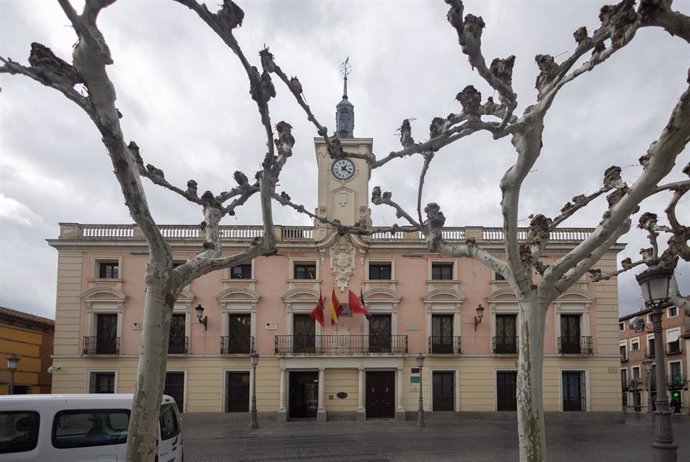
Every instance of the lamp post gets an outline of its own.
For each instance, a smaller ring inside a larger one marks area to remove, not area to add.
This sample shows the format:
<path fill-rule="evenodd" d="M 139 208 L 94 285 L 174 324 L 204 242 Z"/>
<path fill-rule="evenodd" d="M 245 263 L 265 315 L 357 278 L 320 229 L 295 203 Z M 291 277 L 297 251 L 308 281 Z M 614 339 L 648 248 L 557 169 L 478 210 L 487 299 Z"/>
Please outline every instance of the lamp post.
<path fill-rule="evenodd" d="M 652 367 L 652 359 L 646 359 L 642 362 L 644 367 L 647 374 L 647 389 L 648 393 L 647 406 L 647 410 L 649 421 L 650 426 L 654 424 L 653 404 L 652 395 L 652 377 L 651 373 Z"/>
<path fill-rule="evenodd" d="M 7 366 L 10 373 L 10 378 L 8 394 L 12 395 L 14 391 L 14 387 L 15 373 L 17 369 L 20 358 L 15 355 L 11 353 L 7 358 Z"/>
<path fill-rule="evenodd" d="M 653 309 L 651 315 L 654 334 L 657 391 L 656 395 L 655 428 L 655 440 L 652 444 L 654 462 L 677 462 L 677 446 L 673 444 L 673 435 L 671 421 L 671 414 L 668 401 L 664 359 L 664 348 L 662 334 L 662 324 L 661 320 L 662 310 L 668 303 L 669 284 L 674 270 L 653 266 L 635 276 L 642 290 L 646 306 Z"/>
<path fill-rule="evenodd" d="M 418 427 L 425 427 L 424 419 L 423 398 L 423 367 L 425 358 L 421 352 L 416 356 L 417 365 L 419 369 L 419 399 L 418 403 L 417 424 Z"/>
<path fill-rule="evenodd" d="M 250 355 L 250 360 L 252 368 L 253 379 L 252 382 L 252 394 L 250 416 L 250 422 L 249 429 L 253 430 L 259 428 L 257 419 L 256 398 L 256 383 L 257 379 L 256 374 L 256 368 L 258 364 L 259 360 L 259 355 L 256 351 L 252 351 Z"/>

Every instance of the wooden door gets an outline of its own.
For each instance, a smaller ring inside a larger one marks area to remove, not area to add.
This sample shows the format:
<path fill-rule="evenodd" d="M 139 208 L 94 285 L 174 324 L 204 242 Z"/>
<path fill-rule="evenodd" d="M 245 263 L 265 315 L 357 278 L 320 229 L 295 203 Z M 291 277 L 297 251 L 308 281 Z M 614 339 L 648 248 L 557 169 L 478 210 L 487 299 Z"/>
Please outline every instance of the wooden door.
<path fill-rule="evenodd" d="M 391 418 L 395 416 L 395 371 L 366 371 L 366 418 Z"/>
<path fill-rule="evenodd" d="M 451 371 L 434 371 L 432 376 L 433 380 L 432 388 L 433 398 L 433 411 L 454 411 L 454 403 L 455 373 Z"/>
<path fill-rule="evenodd" d="M 249 412 L 249 398 L 250 372 L 226 372 L 226 412 Z"/>
<path fill-rule="evenodd" d="M 562 371 L 562 378 L 563 411 L 584 411 L 584 388 L 583 379 L 584 373 L 580 371 Z"/>
<path fill-rule="evenodd" d="M 517 371 L 497 371 L 497 411 L 516 411 L 517 409 L 516 391 L 517 375 Z"/>
<path fill-rule="evenodd" d="M 431 353 L 436 354 L 448 354 L 453 353 L 453 315 L 432 315 L 432 332 Z"/>
<path fill-rule="evenodd" d="M 561 353 L 568 354 L 581 354 L 580 339 L 580 314 L 575 315 L 561 315 Z"/>

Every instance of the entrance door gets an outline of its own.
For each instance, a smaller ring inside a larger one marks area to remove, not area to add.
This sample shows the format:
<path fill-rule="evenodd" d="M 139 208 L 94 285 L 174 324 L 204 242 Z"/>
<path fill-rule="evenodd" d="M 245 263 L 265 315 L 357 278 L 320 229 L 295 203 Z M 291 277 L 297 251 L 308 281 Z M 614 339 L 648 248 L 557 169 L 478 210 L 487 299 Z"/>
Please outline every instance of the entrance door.
<path fill-rule="evenodd" d="M 180 412 L 184 412 L 184 372 L 166 372 L 164 394 L 168 395 L 175 399 L 178 408 Z"/>
<path fill-rule="evenodd" d="M 497 371 L 497 411 L 516 411 L 517 407 L 516 396 L 517 371 Z"/>
<path fill-rule="evenodd" d="M 451 371 L 434 371 L 432 376 L 433 380 L 433 411 L 454 411 L 454 379 L 455 373 Z"/>
<path fill-rule="evenodd" d="M 395 371 L 366 371 L 366 418 L 392 418 L 395 414 Z"/>
<path fill-rule="evenodd" d="M 391 352 L 391 315 L 373 315 L 369 322 L 369 351 L 375 353 L 387 353 Z"/>
<path fill-rule="evenodd" d="M 584 393 L 584 373 L 580 371 L 562 371 L 562 378 L 563 411 L 581 411 L 585 410 Z"/>
<path fill-rule="evenodd" d="M 289 418 L 315 418 L 317 414 L 318 402 L 318 371 L 291 371 L 289 374 Z"/>
<path fill-rule="evenodd" d="M 225 412 L 249 412 L 249 398 L 250 372 L 226 372 L 226 401 Z"/>

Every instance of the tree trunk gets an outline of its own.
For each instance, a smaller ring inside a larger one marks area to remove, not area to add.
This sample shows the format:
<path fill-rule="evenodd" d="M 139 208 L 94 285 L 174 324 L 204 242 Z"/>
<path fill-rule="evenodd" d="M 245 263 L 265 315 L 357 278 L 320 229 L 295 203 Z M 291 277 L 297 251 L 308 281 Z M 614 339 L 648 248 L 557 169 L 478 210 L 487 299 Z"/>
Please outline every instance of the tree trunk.
<path fill-rule="evenodd" d="M 126 459 L 129 462 L 149 462 L 154 460 L 159 408 L 163 391 L 167 365 L 167 352 L 170 326 L 172 315 L 172 306 L 165 300 L 170 298 L 168 292 L 157 285 L 148 283 L 145 299 L 143 327 L 141 339 L 141 349 L 139 358 L 134 396 L 128 431 L 128 439 Z"/>
<path fill-rule="evenodd" d="M 543 349 L 546 309 L 533 299 L 519 301 L 520 318 L 519 335 L 519 351 L 517 385 L 517 409 L 519 444 L 520 462 L 542 462 L 546 460 L 545 429 L 542 386 L 543 380 Z"/>

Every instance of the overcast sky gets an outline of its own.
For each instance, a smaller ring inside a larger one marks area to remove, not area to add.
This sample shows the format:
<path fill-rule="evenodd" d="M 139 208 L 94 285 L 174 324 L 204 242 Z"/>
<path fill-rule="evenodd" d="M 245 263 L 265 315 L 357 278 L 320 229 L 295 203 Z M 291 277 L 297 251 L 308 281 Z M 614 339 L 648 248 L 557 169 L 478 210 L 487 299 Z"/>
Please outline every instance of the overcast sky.
<path fill-rule="evenodd" d="M 427 139 L 430 119 L 461 111 L 454 95 L 471 83 L 486 97 L 494 93 L 471 69 L 446 18 L 447 6 L 442 0 L 390 1 L 240 0 L 246 19 L 235 35 L 249 58 L 259 67 L 258 51 L 267 44 L 285 73 L 298 76 L 316 117 L 333 132 L 334 112 L 343 90 L 339 64 L 350 56 L 349 96 L 355 107 L 355 136 L 374 138 L 374 152 L 380 157 L 400 148 L 396 131 L 403 118 L 412 118 L 413 135 L 417 141 Z M 182 187 L 190 177 L 199 182 L 199 190 L 223 191 L 233 186 L 232 173 L 240 169 L 252 177 L 262 159 L 266 144 L 255 106 L 249 97 L 247 79 L 236 57 L 190 10 L 170 0 L 121 0 L 103 12 L 98 20 L 115 60 L 108 70 L 116 86 L 125 139 L 137 141 L 145 161 L 165 170 L 166 178 Z M 60 222 L 99 223 L 132 223 L 97 130 L 83 112 L 57 92 L 21 76 L 0 76 L 0 305 L 54 319 L 57 253 L 45 240 L 58 237 Z M 543 152 L 523 190 L 520 213 L 523 226 L 532 212 L 554 217 L 569 198 L 598 190 L 606 167 L 621 165 L 625 181 L 632 182 L 642 172 L 637 160 L 661 132 L 680 94 L 687 86 L 688 46 L 660 30 L 641 30 L 631 44 L 603 65 L 565 87 L 547 115 Z M 535 101 L 536 53 L 552 54 L 560 61 L 576 48 L 572 33 L 581 25 L 595 31 L 602 1 L 483 1 L 466 2 L 465 12 L 482 16 L 486 24 L 482 39 L 487 62 L 497 57 L 517 56 L 512 83 L 518 95 L 518 116 Z M 424 202 L 439 201 L 449 226 L 501 225 L 499 180 L 516 156 L 508 138 L 495 142 L 484 132 L 440 151 L 429 170 Z M 31 42 L 41 42 L 69 62 L 76 36 L 56 2 L 41 0 L 1 0 L 0 5 L 0 55 L 26 64 Z M 297 143 L 279 186 L 312 211 L 316 205 L 316 165 L 312 137 L 316 135 L 288 91 L 276 81 L 278 96 L 272 103 L 272 120 L 292 123 Z M 413 212 L 420 159 L 397 160 L 372 173 L 371 186 L 380 185 Z M 145 182 L 153 214 L 161 225 L 201 222 L 201 209 Z M 619 279 L 620 311 L 623 315 L 641 308 L 641 295 L 631 273 Z M 595 227 L 606 207 L 601 199 L 563 225 Z M 223 224 L 259 224 L 258 203 L 253 202 Z M 640 247 L 647 245 L 640 232 L 631 232 L 620 241 L 629 244 L 618 260 L 630 255 L 636 261 Z M 310 225 L 309 219 L 276 207 L 276 223 Z M 690 294 L 690 266 L 684 263 L 675 271 L 683 293 Z M 392 224 L 396 218 L 388 211 L 373 206 L 375 224 Z M 662 213 L 667 196 L 646 202 L 642 209 Z M 678 208 L 682 222 L 690 223 L 690 209 L 687 198 Z M 676 2 L 675 8 L 690 15 L 690 2 Z M 679 157 L 678 166 L 689 163 L 689 149 Z M 210 1 L 209 8 L 214 12 L 221 1 Z M 678 172 L 669 181 L 682 178 Z"/>

